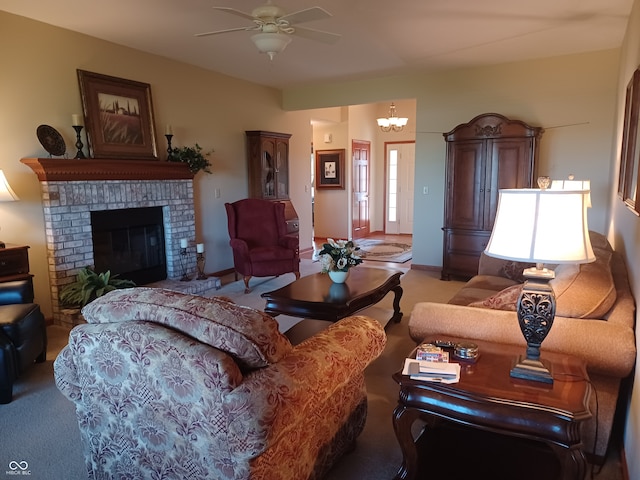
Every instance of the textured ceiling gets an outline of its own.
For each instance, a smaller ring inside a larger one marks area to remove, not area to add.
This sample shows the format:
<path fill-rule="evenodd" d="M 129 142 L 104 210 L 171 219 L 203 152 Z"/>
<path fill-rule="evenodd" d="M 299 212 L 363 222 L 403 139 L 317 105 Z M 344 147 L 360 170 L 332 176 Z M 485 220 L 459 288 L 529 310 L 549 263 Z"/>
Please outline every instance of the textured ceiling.
<path fill-rule="evenodd" d="M 0 9 L 50 24 L 257 83 L 280 88 L 316 83 L 492 64 L 614 48 L 621 46 L 633 0 L 538 0 L 534 1 L 487 0 L 278 0 L 277 4 L 288 13 L 318 5 L 331 13 L 333 17 L 299 25 L 341 34 L 342 38 L 334 45 L 327 45 L 296 36 L 283 53 L 270 60 L 267 55 L 259 53 L 249 38 L 253 32 L 242 31 L 206 37 L 194 37 L 196 33 L 251 25 L 250 21 L 210 7 L 215 6 L 231 7 L 248 13 L 265 2 L 254 0 L 115 0 L 88 2 L 84 0 L 0 0 Z"/>

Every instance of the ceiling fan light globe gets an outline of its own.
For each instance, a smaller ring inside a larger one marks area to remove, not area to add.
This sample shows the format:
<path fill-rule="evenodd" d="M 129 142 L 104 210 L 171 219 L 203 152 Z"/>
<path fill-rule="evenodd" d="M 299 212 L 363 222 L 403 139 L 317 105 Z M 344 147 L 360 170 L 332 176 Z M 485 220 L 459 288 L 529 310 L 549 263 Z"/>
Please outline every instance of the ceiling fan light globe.
<path fill-rule="evenodd" d="M 291 41 L 291 37 L 285 34 L 275 33 L 259 33 L 251 36 L 251 39 L 261 53 L 266 53 L 272 60 L 276 53 L 277 54 L 282 52 Z"/>

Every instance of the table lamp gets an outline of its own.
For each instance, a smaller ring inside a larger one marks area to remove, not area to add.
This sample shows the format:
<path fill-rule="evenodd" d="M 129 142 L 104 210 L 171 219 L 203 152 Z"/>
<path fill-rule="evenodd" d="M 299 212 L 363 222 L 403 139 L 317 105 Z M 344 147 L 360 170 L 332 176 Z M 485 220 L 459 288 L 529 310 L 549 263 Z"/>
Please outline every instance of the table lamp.
<path fill-rule="evenodd" d="M 552 384 L 554 379 L 549 369 L 540 359 L 540 347 L 550 330 L 554 321 L 556 306 L 555 296 L 550 282 L 555 276 L 554 271 L 544 267 L 544 264 L 587 263 L 595 261 L 588 230 L 587 209 L 590 204 L 590 191 L 586 189 L 556 189 L 500 189 L 496 218 L 490 239 L 485 251 L 488 256 L 521 262 L 535 263 L 536 267 L 524 269 L 525 282 L 516 307 L 519 325 L 527 344 L 526 357 L 521 357 L 510 373 L 512 377 Z"/>
<path fill-rule="evenodd" d="M 2 170 L 0 170 L 0 202 L 15 201 L 19 200 L 18 196 L 13 191 L 10 186 Z M 0 241 L 0 248 L 5 248 L 6 246 L 5 242 Z"/>

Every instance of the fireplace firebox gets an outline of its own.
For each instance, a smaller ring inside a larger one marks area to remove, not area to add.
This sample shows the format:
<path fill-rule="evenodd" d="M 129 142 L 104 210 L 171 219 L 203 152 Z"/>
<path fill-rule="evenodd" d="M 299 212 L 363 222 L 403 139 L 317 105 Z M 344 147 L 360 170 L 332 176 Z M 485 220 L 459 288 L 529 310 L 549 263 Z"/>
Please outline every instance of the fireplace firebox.
<path fill-rule="evenodd" d="M 161 207 L 146 207 L 96 211 L 91 212 L 91 223 L 95 271 L 100 272 L 109 271 L 113 274 L 118 274 L 120 278 L 134 281 L 137 285 L 143 285 L 162 280 L 167 278 L 166 258 L 164 241 L 163 214 Z"/>

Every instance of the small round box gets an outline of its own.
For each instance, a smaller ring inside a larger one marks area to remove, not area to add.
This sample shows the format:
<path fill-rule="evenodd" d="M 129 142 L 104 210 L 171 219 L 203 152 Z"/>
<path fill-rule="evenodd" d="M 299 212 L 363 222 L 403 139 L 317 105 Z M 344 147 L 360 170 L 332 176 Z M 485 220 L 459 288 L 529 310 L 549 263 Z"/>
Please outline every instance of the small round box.
<path fill-rule="evenodd" d="M 479 352 L 478 347 L 475 343 L 467 342 L 463 342 L 461 343 L 457 343 L 454 348 L 454 356 L 459 359 L 466 360 L 473 360 L 477 359 Z"/>

